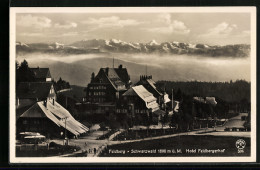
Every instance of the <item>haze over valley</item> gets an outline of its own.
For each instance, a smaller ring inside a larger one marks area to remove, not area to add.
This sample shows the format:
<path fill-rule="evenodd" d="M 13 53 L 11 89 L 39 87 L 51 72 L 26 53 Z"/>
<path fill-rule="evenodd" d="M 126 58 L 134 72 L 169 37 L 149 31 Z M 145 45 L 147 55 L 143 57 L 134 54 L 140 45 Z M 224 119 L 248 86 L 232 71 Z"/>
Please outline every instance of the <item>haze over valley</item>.
<path fill-rule="evenodd" d="M 164 46 L 164 45 L 156 43 L 156 41 L 151 41 L 149 47 L 150 51 L 143 52 L 140 47 L 140 51 L 134 51 L 130 52 L 131 48 L 126 48 L 128 46 L 125 42 L 117 40 L 110 49 L 104 50 L 106 46 L 98 44 L 93 45 L 93 41 L 98 42 L 97 40 L 87 41 L 86 40 L 73 43 L 78 46 L 73 49 L 73 46 L 56 43 L 49 44 L 39 43 L 30 44 L 18 43 L 16 45 L 17 61 L 20 62 L 25 59 L 28 61 L 30 67 L 49 67 L 53 77 L 56 81 L 60 77 L 70 82 L 70 84 L 85 86 L 89 83 L 91 74 L 93 72 L 97 73 L 101 67 L 113 67 L 113 57 L 114 59 L 114 66 L 116 67 L 121 64 L 127 68 L 133 82 L 138 80 L 140 75 L 146 74 L 146 65 L 147 67 L 147 74 L 152 75 L 154 80 L 185 81 L 227 81 L 239 79 L 250 81 L 250 59 L 249 55 L 250 45 L 235 45 L 214 47 L 201 44 L 199 45 L 192 45 L 184 43 L 167 43 L 170 44 L 179 44 L 179 47 L 173 46 L 169 46 L 168 51 L 162 51 Z M 216 48 L 221 52 L 216 56 L 211 52 Z M 85 49 L 81 53 L 77 53 L 79 49 Z M 123 44 L 125 48 L 121 48 L 117 47 Z M 110 42 L 115 40 L 106 41 L 99 40 L 103 42 Z M 201 51 L 201 53 L 196 52 L 196 50 Z M 65 51 L 69 49 L 70 53 Z M 71 49 L 77 50 L 72 52 Z M 193 48 L 193 52 L 189 52 Z M 223 53 L 226 51 L 230 53 Z"/>

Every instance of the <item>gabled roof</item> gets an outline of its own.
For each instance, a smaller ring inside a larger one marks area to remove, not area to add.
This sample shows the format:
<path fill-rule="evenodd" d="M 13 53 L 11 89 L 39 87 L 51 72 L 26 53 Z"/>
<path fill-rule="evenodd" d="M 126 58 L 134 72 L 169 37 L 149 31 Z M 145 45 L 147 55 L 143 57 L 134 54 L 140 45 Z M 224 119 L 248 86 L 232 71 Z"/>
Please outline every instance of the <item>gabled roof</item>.
<path fill-rule="evenodd" d="M 130 83 L 130 77 L 128 73 L 126 68 L 114 68 L 114 69 L 121 80 L 126 84 Z"/>
<path fill-rule="evenodd" d="M 49 68 L 30 68 L 32 72 L 33 72 L 36 79 L 47 78 L 51 78 L 51 76 Z"/>
<path fill-rule="evenodd" d="M 136 92 L 136 94 L 140 97 L 146 102 L 150 102 L 155 100 L 156 102 L 156 98 L 151 94 L 153 93 L 151 93 L 145 89 L 142 85 L 138 85 L 140 86 L 135 86 L 131 88 Z"/>
<path fill-rule="evenodd" d="M 136 95 L 140 97 L 146 104 L 146 107 L 150 109 L 152 109 L 152 111 L 158 110 L 159 108 L 159 106 L 157 102 L 155 101 L 157 100 L 153 95 L 153 94 L 148 91 L 141 85 L 132 87 L 127 91 L 122 95 L 125 96 L 132 96 Z"/>
<path fill-rule="evenodd" d="M 167 103 L 171 101 L 169 98 L 168 94 L 166 92 L 164 95 L 164 103 Z"/>
<path fill-rule="evenodd" d="M 74 119 L 68 111 L 59 104 L 60 103 L 55 102 L 54 105 L 49 101 L 47 101 L 47 109 L 44 105 L 44 103 L 43 101 L 35 103 L 31 108 L 30 108 L 21 115 L 20 117 L 25 118 L 43 118 L 45 117 L 49 119 L 57 125 L 57 126 L 65 128 L 65 122 L 64 118 L 66 118 L 66 128 L 68 130 L 75 135 L 79 135 L 79 134 L 87 132 L 89 129 L 85 126 L 79 122 Z"/>
<path fill-rule="evenodd" d="M 148 79 L 141 79 L 138 83 L 137 81 L 136 85 L 142 85 L 146 87 L 148 91 L 149 91 L 155 95 L 161 96 L 162 95 L 163 95 L 157 88 L 155 85 L 156 84 L 155 81 L 150 78 L 146 78 Z"/>
<path fill-rule="evenodd" d="M 114 68 L 102 68 L 102 69 L 104 73 L 108 79 L 109 81 L 115 89 L 119 91 L 124 90 L 126 90 L 126 88 L 125 84 L 119 77 Z"/>
<path fill-rule="evenodd" d="M 193 100 L 197 102 L 202 103 L 210 104 L 215 106 L 217 103 L 215 99 L 215 97 L 193 97 Z"/>
<path fill-rule="evenodd" d="M 33 99 L 37 98 L 40 99 L 47 98 L 49 95 L 52 84 L 51 82 L 20 82 L 16 90 L 16 95 L 18 98 L 29 99 Z"/>

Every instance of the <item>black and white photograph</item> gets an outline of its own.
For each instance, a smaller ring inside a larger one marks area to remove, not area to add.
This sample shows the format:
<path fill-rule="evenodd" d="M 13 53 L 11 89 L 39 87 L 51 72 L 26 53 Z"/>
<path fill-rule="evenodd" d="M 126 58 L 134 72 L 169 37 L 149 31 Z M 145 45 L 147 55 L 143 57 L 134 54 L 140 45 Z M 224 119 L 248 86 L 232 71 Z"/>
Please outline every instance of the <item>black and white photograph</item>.
<path fill-rule="evenodd" d="M 10 9 L 10 128 L 10 163 L 78 163 L 153 162 L 256 162 L 256 8 L 251 7 L 123 7 L 41 8 L 14 8 Z"/>

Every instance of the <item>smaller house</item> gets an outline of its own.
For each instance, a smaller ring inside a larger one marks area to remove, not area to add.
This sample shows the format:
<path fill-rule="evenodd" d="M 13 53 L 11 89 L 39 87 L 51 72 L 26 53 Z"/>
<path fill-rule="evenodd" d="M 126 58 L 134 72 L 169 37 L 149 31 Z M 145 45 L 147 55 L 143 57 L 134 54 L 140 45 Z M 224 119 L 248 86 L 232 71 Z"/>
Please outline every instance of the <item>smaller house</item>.
<path fill-rule="evenodd" d="M 158 103 L 159 103 L 160 106 L 164 107 L 165 104 L 169 102 L 170 102 L 170 100 L 167 93 L 164 92 L 164 93 L 156 86 L 156 82 L 152 79 L 152 76 L 141 75 L 140 78 L 140 80 L 135 84 L 137 85 L 141 85 L 151 93 L 152 93 L 155 98 L 156 98 Z"/>
<path fill-rule="evenodd" d="M 56 95 L 52 82 L 20 82 L 16 90 L 16 100 L 17 108 L 19 108 L 25 106 L 30 105 L 38 101 L 41 101 L 47 99 L 52 100 L 56 100 Z"/>
<path fill-rule="evenodd" d="M 193 103 L 192 107 L 193 113 L 194 116 L 199 119 L 203 119 L 211 117 L 214 117 L 215 115 L 213 108 L 214 107 L 218 104 L 217 103 L 215 99 L 215 97 L 193 97 Z"/>
<path fill-rule="evenodd" d="M 64 138 L 66 133 L 67 132 L 68 137 L 77 136 L 81 134 L 86 133 L 89 129 L 85 126 L 73 118 L 69 112 L 58 103 L 53 100 L 54 101 L 47 100 L 43 100 L 45 101 L 41 101 L 37 102 L 22 114 L 17 121 L 17 132 L 18 134 L 22 132 L 37 132 L 42 134 L 48 137 L 59 137 Z"/>
<path fill-rule="evenodd" d="M 215 97 L 193 97 L 193 100 L 196 102 L 205 103 L 206 104 L 210 104 L 214 106 L 217 104 Z"/>
<path fill-rule="evenodd" d="M 36 67 L 38 68 L 31 68 L 29 69 L 33 72 L 34 76 L 36 82 L 51 82 L 52 80 L 52 79 L 49 68 L 42 68 Z"/>
<path fill-rule="evenodd" d="M 51 101 L 54 100 L 56 101 L 56 95 L 52 82 L 21 82 L 16 89 L 16 119 L 18 119 L 20 115 L 26 111 L 28 109 L 34 104 L 39 101 L 42 101 L 47 99 Z"/>
<path fill-rule="evenodd" d="M 165 112 L 159 109 L 159 104 L 157 103 L 157 99 L 147 90 L 141 85 L 132 87 L 127 91 L 123 94 L 123 101 L 127 104 L 123 104 L 123 106 L 127 106 L 127 107 L 131 106 L 132 111 L 129 113 L 132 113 L 133 117 L 135 117 L 135 124 L 144 124 L 148 122 L 148 121 L 153 124 L 157 124 L 160 116 L 165 113 Z M 116 112 L 119 113 L 125 110 L 127 110 L 127 108 L 121 110 L 117 108 Z"/>

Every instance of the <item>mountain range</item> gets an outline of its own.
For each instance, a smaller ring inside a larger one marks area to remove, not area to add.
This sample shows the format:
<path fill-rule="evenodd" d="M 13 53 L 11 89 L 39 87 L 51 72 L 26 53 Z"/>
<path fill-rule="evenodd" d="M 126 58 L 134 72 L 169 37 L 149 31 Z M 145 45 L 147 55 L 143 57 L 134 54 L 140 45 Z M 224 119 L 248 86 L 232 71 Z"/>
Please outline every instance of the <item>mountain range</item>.
<path fill-rule="evenodd" d="M 71 44 L 51 43 L 35 43 L 27 44 L 20 42 L 16 42 L 16 53 L 31 53 L 35 52 L 52 53 L 67 55 L 74 54 L 82 54 L 105 53 L 125 53 L 132 54 L 141 53 L 150 54 L 154 53 L 163 54 L 176 54 L 180 55 L 184 54 L 191 55 L 195 55 L 216 57 L 220 56 L 235 57 L 246 57 L 250 55 L 250 45 L 246 44 L 239 44 L 219 46 L 219 45 L 195 44 L 186 43 L 178 42 L 166 42 L 158 43 L 154 40 L 147 43 L 141 43 L 127 42 L 119 40 L 113 39 L 108 40 L 98 39 L 93 39 L 91 40 L 83 40 L 75 42 Z"/>

